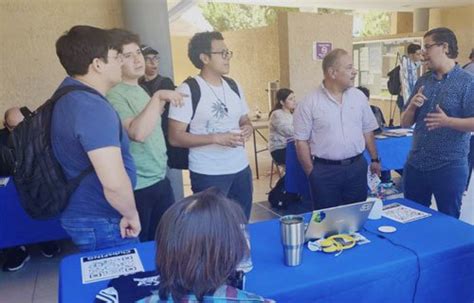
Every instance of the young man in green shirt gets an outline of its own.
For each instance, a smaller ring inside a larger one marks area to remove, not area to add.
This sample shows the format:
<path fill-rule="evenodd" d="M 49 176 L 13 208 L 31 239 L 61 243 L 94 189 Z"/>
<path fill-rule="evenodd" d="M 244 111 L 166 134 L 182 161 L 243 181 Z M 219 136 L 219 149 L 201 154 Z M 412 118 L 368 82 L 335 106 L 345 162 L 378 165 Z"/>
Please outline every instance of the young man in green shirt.
<path fill-rule="evenodd" d="M 113 31 L 123 48 L 122 82 L 113 87 L 107 94 L 107 98 L 118 113 L 131 141 L 130 150 L 135 162 L 137 170 L 137 184 L 134 190 L 135 199 L 142 227 L 140 241 L 149 241 L 154 239 L 157 225 L 162 215 L 174 201 L 174 195 L 169 181 L 166 177 L 167 158 L 165 141 L 161 125 L 161 114 L 166 102 L 170 102 L 177 106 L 181 105 L 183 99 L 180 93 L 170 90 L 159 90 L 150 97 L 137 81 L 144 75 L 145 63 L 140 47 L 139 37 L 127 31 L 118 29 Z"/>

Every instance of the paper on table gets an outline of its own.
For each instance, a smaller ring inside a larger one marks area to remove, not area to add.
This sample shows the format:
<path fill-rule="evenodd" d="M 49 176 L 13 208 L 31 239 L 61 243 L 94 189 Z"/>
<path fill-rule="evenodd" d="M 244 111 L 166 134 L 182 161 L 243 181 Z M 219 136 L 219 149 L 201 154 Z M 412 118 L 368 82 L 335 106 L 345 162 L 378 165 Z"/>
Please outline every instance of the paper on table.
<path fill-rule="evenodd" d="M 8 183 L 10 179 L 9 177 L 2 177 L 4 178 L 0 178 L 0 187 L 6 186 Z"/>
<path fill-rule="evenodd" d="M 126 275 L 144 271 L 144 269 L 136 248 L 131 249 L 87 257 L 82 257 L 81 261 L 82 283 L 85 284 L 105 280 L 109 280 L 117 277 L 121 275 Z"/>
<path fill-rule="evenodd" d="M 431 216 L 431 214 L 406 206 L 402 205 L 398 203 L 394 203 L 383 206 L 383 216 L 389 219 L 402 223 L 406 223 L 411 222 L 425 218 Z"/>

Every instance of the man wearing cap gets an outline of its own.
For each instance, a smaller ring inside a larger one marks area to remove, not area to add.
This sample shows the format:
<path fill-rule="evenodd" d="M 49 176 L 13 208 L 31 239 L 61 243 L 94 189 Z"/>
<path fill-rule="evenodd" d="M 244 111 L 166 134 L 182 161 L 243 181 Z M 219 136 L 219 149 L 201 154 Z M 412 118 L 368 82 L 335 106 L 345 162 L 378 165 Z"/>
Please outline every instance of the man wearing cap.
<path fill-rule="evenodd" d="M 159 63 L 160 59 L 159 52 L 147 45 L 142 45 L 141 50 L 145 60 L 145 72 L 144 76 L 139 79 L 139 85 L 151 96 L 159 90 L 174 90 L 176 87 L 171 79 L 163 76 L 159 74 Z M 163 112 L 161 115 L 161 125 L 163 132 L 167 149 L 168 158 L 170 157 L 169 153 L 171 149 L 170 146 L 168 136 L 168 123 L 169 103 L 166 103 L 163 108 Z M 167 165 L 170 166 L 169 160 Z M 172 181 L 175 178 L 171 178 Z"/>
<path fill-rule="evenodd" d="M 141 51 L 145 59 L 145 72 L 144 76 L 139 79 L 139 83 L 147 92 L 151 96 L 157 91 L 161 89 L 170 90 L 174 90 L 175 86 L 173 82 L 170 78 L 159 75 L 159 68 L 160 56 L 158 51 L 147 45 L 141 45 Z"/>
<path fill-rule="evenodd" d="M 314 209 L 320 209 L 367 200 L 367 175 L 368 165 L 363 155 L 365 148 L 369 151 L 372 160 L 370 166 L 371 172 L 380 175 L 380 159 L 378 158 L 373 131 L 378 128 L 378 124 L 364 94 L 352 86 L 357 72 L 353 66 L 352 59 L 348 52 L 342 49 L 335 49 L 326 55 L 322 63 L 324 78 L 323 82 L 320 86 L 305 97 L 297 106 L 294 116 L 294 134 L 298 158 L 310 182 Z"/>

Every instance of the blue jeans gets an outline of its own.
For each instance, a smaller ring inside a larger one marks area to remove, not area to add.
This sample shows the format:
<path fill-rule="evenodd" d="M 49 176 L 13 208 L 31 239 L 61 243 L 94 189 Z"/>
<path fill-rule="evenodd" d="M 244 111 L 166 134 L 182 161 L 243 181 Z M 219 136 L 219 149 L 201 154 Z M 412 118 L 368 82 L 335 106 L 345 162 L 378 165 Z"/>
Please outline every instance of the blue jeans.
<path fill-rule="evenodd" d="M 90 251 L 114 247 L 134 243 L 138 243 L 138 238 L 121 238 L 119 223 L 121 218 L 75 218 L 73 219 L 61 219 L 61 225 L 71 237 L 73 242 L 82 251 Z"/>
<path fill-rule="evenodd" d="M 431 198 L 433 194 L 435 198 L 438 210 L 443 213 L 459 219 L 463 193 L 465 189 L 468 175 L 468 166 L 466 161 L 457 161 L 457 163 L 448 165 L 441 168 L 430 171 L 421 171 L 406 163 L 404 170 L 404 192 L 405 198 L 412 200 L 428 207 L 431 205 Z"/>
<path fill-rule="evenodd" d="M 242 208 L 248 220 L 249 219 L 251 210 L 253 189 L 251 168 L 248 166 L 241 171 L 234 174 L 218 175 L 209 175 L 201 174 L 190 171 L 192 190 L 195 194 L 211 187 L 215 187 L 219 189 L 229 198 L 237 202 Z"/>

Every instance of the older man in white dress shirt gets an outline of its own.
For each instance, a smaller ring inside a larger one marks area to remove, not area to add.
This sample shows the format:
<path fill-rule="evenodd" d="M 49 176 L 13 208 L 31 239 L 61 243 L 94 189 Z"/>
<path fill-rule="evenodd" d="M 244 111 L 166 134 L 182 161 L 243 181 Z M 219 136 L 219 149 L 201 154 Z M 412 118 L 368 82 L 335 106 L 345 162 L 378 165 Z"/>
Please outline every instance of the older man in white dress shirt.
<path fill-rule="evenodd" d="M 362 153 L 367 147 L 372 159 L 370 167 L 372 173 L 380 174 L 380 164 L 375 145 L 373 131 L 379 127 L 371 110 L 366 96 L 357 89 L 353 87 L 356 74 L 350 55 L 344 49 L 335 49 L 324 58 L 323 63 L 324 80 L 320 86 L 308 94 L 297 106 L 294 116 L 294 125 L 297 154 L 300 162 L 310 182 L 314 209 L 319 209 L 362 201 L 367 198 L 367 173 L 368 165 Z"/>

